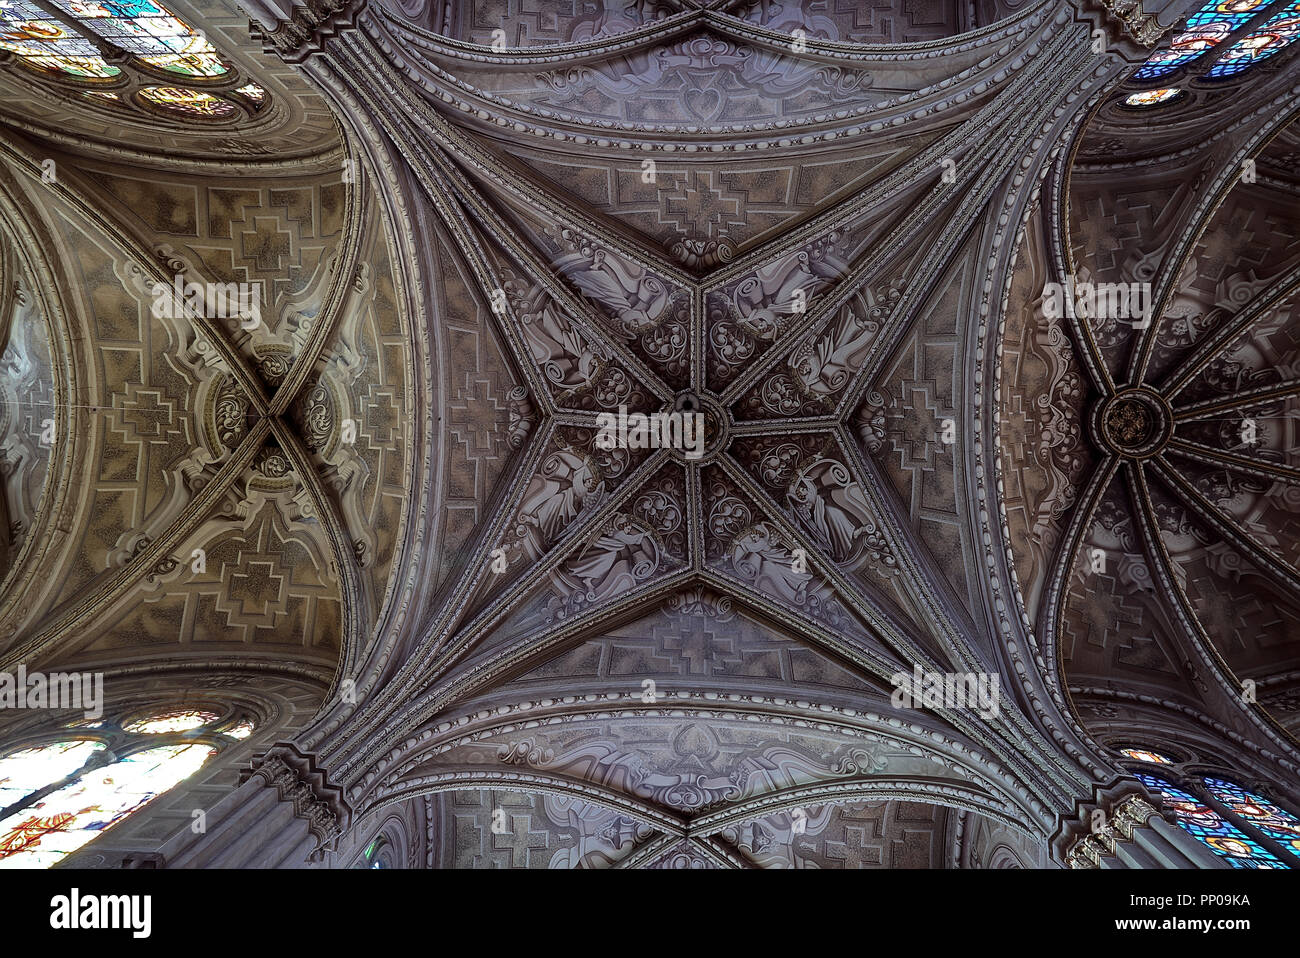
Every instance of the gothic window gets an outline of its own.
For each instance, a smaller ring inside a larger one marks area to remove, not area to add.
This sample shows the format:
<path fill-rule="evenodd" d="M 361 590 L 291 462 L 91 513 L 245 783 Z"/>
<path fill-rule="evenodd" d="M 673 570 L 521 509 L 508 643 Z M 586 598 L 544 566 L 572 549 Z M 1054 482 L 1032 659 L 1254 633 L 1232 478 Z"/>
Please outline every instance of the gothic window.
<path fill-rule="evenodd" d="M 13 0 L 0 11 L 0 48 L 16 54 L 29 64 L 45 70 L 60 72 L 76 77 L 99 79 L 118 76 L 122 70 L 106 63 L 100 54 L 97 45 L 84 35 L 72 30 L 25 0 Z"/>
<path fill-rule="evenodd" d="M 0 760 L 0 810 L 7 809 L 51 782 L 57 781 L 80 769 L 93 754 L 106 748 L 104 743 L 91 741 L 64 741 L 49 745 L 37 746 L 16 752 Z"/>
<path fill-rule="evenodd" d="M 0 6 L 0 50 L 8 51 L 41 74 L 98 89 L 84 90 L 86 99 L 106 106 L 144 111 L 180 120 L 229 121 L 257 114 L 269 103 L 266 91 L 224 60 L 204 35 L 174 16 L 166 7 L 151 0 L 56 0 L 39 5 L 29 0 L 8 0 Z M 179 81 L 202 84 L 202 89 L 174 85 Z M 56 10 L 64 16 L 56 17 L 49 10 Z"/>
<path fill-rule="evenodd" d="M 229 68 L 223 64 L 206 38 L 173 16 L 163 7 L 148 0 L 51 0 L 55 6 L 117 48 L 138 58 L 145 64 L 188 77 L 216 77 L 226 74 Z"/>
<path fill-rule="evenodd" d="M 391 844 L 385 836 L 379 836 L 369 843 L 354 867 L 358 868 L 381 869 L 392 869 L 389 853 L 392 848 Z"/>
<path fill-rule="evenodd" d="M 104 721 L 71 723 L 66 728 L 76 728 L 80 737 L 24 747 L 0 758 L 0 868 L 50 867 L 190 776 L 229 743 L 247 738 L 254 729 L 250 721 L 222 722 L 215 712 L 173 709 L 128 722 Z"/>
<path fill-rule="evenodd" d="M 1137 773 L 1137 777 L 1150 790 L 1161 797 L 1164 805 L 1175 813 L 1178 825 L 1228 861 L 1235 868 L 1266 869 L 1289 868 L 1279 858 L 1196 797 L 1164 780 L 1145 773 Z"/>
<path fill-rule="evenodd" d="M 124 730 L 128 732 L 154 734 L 169 732 L 181 732 L 196 729 L 215 721 L 218 717 L 215 713 L 199 711 L 175 710 L 155 715 L 149 718 L 132 722 L 125 726 Z"/>
<path fill-rule="evenodd" d="M 1127 96 L 1124 101 L 1127 106 L 1150 106 L 1170 101 L 1179 96 L 1182 92 L 1180 88 L 1174 87 L 1143 91 Z"/>

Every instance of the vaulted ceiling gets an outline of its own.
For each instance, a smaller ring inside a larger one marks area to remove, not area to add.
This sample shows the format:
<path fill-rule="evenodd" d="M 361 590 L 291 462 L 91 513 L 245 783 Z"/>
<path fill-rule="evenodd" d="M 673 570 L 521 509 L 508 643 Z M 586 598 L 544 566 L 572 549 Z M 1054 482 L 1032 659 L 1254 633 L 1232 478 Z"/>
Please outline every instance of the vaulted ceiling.
<path fill-rule="evenodd" d="M 1297 131 L 1287 53 L 1233 97 L 1189 97 L 1166 114 L 1125 111 L 1116 99 L 1146 51 L 1100 10 L 1054 2 L 522 4 L 518 2 L 329 4 L 286 23 L 258 3 L 256 38 L 232 6 L 174 4 L 270 96 L 270 109 L 221 126 L 127 119 L 59 82 L 13 70 L 1 75 L 5 448 L 9 537 L 0 603 L 0 668 L 22 664 L 154 675 L 181 701 L 194 673 L 293 677 L 320 697 L 316 719 L 278 734 L 315 755 L 356 815 L 418 804 L 430 865 L 468 867 L 927 867 L 1036 864 L 1076 804 L 1126 777 L 1104 745 L 1140 728 L 1197 736 L 1273 782 L 1295 776 L 1300 583 L 1296 440 Z M 1069 273 L 1100 282 L 1152 282 L 1156 309 L 1148 329 L 1045 316 L 1044 288 Z M 597 446 L 598 415 L 696 408 L 707 417 L 704 456 Z M 153 289 L 175 277 L 263 284 L 265 322 L 253 330 L 200 315 L 158 316 Z M 998 676 L 998 712 L 897 706 L 891 676 L 914 670 Z M 53 408 L 49 442 L 14 409 Z M 1118 54 L 1098 57 L 1089 44 L 1099 23 Z"/>

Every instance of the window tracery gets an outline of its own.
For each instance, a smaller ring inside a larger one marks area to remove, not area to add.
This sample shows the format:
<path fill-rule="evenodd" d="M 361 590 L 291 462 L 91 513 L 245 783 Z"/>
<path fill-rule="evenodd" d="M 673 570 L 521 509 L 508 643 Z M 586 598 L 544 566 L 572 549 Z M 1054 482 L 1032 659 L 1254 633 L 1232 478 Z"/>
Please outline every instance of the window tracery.
<path fill-rule="evenodd" d="M 1238 75 L 1253 65 L 1277 54 L 1300 36 L 1300 0 L 1210 0 L 1189 18 L 1183 30 L 1175 34 L 1167 47 L 1158 50 L 1132 75 L 1131 82 L 1153 87 L 1123 96 L 1122 105 L 1134 109 L 1147 109 L 1172 103 L 1186 93 L 1187 84 L 1210 87 L 1215 83 Z M 1184 85 L 1168 85 L 1169 78 L 1186 73 Z"/>
<path fill-rule="evenodd" d="M 191 27 L 160 3 L 142 0 L 7 0 L 0 7 L 0 48 L 43 75 L 76 85 L 101 87 L 82 91 L 88 101 L 182 120 L 231 121 L 258 114 L 270 104 L 267 92 L 223 58 L 202 32 Z M 178 86 L 178 81 L 203 87 Z"/>
<path fill-rule="evenodd" d="M 1156 776 L 1138 772 L 1137 777 L 1150 790 L 1160 796 L 1165 806 L 1173 810 L 1179 826 L 1238 868 L 1267 869 L 1288 868 L 1275 855 L 1193 795 Z"/>

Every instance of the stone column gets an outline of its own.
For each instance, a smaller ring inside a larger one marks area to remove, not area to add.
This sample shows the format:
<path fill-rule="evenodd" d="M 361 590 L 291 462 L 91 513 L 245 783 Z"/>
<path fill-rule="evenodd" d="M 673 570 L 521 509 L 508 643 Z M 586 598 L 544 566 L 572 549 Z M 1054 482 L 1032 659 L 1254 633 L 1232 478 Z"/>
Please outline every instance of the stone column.
<path fill-rule="evenodd" d="M 323 861 L 325 849 L 346 829 L 350 814 L 340 790 L 329 783 L 323 770 L 317 767 L 313 757 L 286 743 L 277 745 L 258 758 L 245 774 L 242 785 L 213 808 L 207 817 L 209 828 L 203 835 L 181 835 L 162 850 L 161 868 L 281 868 L 310 867 Z"/>

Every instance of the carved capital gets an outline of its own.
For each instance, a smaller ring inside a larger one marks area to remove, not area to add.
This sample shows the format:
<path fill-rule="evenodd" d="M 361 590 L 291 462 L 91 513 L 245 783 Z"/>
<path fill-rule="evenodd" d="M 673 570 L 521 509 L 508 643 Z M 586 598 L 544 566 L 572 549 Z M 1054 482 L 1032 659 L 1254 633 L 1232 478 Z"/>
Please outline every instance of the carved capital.
<path fill-rule="evenodd" d="M 280 801 L 292 803 L 295 816 L 304 819 L 317 840 L 317 851 L 321 850 L 336 838 L 346 827 L 350 814 L 341 789 L 330 784 L 324 771 L 316 766 L 314 756 L 302 752 L 289 743 L 275 746 L 254 761 L 252 767 L 244 772 L 243 779 L 258 778 L 267 786 L 275 788 Z"/>
<path fill-rule="evenodd" d="M 314 53 L 319 52 L 330 38 L 354 26 L 357 15 L 364 9 L 367 0 L 305 0 L 287 6 L 283 16 L 279 10 L 271 10 L 259 18 L 263 25 L 249 24 L 254 35 L 261 37 L 268 52 L 278 53 L 286 62 L 301 62 Z"/>
<path fill-rule="evenodd" d="M 1110 17 L 1128 37 L 1147 48 L 1153 47 L 1170 28 L 1161 24 L 1156 15 L 1145 13 L 1140 0 L 1100 0 L 1102 6 Z"/>
<path fill-rule="evenodd" d="M 1146 825 L 1150 818 L 1160 814 L 1137 784 L 1131 781 L 1123 781 L 1109 789 L 1098 789 L 1092 801 L 1078 803 L 1076 819 L 1065 822 L 1052 843 L 1053 852 L 1070 868 L 1099 868 L 1103 856 L 1114 856 L 1119 843 L 1133 841 L 1136 830 Z"/>
<path fill-rule="evenodd" d="M 1135 64 L 1144 62 L 1160 39 L 1169 32 L 1177 21 L 1168 3 L 1161 0 L 1139 0 L 1073 0 L 1078 20 L 1089 23 L 1094 34 L 1099 30 L 1107 36 L 1106 52 L 1120 55 L 1124 60 Z"/>

